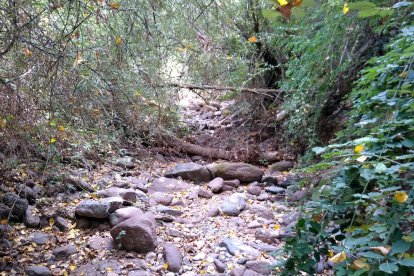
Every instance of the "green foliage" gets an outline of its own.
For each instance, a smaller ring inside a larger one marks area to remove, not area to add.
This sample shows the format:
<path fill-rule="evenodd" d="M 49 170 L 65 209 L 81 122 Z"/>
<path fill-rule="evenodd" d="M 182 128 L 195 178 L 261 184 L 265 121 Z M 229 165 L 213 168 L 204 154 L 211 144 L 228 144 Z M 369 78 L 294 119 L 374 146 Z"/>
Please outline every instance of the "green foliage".
<path fill-rule="evenodd" d="M 299 270 L 314 273 L 312 265 L 322 259 L 329 259 L 328 249 L 335 253 L 344 252 L 348 255 L 345 261 L 333 264 L 336 270 L 336 275 L 356 275 L 378 273 L 407 275 L 412 271 L 414 240 L 412 229 L 414 218 L 412 207 L 414 192 L 413 174 L 414 170 L 414 93 L 414 46 L 413 26 L 409 25 L 401 30 L 399 35 L 388 43 L 385 55 L 371 59 L 361 75 L 348 99 L 353 105 L 347 127 L 337 135 L 337 143 L 313 149 L 315 153 L 321 156 L 324 161 L 306 170 L 314 172 L 320 168 L 327 169 L 327 164 L 332 164 L 330 170 L 336 174 L 331 180 L 329 193 L 324 192 L 326 186 L 315 187 L 312 199 L 304 208 L 304 216 L 297 225 L 297 236 L 287 241 L 286 249 L 289 254 L 286 264 L 286 274 L 293 273 Z M 299 245 L 304 250 L 299 252 L 295 247 Z"/>

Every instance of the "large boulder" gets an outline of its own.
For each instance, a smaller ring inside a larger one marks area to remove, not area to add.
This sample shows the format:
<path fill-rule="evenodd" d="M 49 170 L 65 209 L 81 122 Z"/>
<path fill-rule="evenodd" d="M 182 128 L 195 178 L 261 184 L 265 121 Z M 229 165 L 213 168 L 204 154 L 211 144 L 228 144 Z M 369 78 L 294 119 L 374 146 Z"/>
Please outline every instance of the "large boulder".
<path fill-rule="evenodd" d="M 80 202 L 76 207 L 75 212 L 77 216 L 84 217 L 96 218 L 100 219 L 107 218 L 116 210 L 122 207 L 124 200 L 119 197 L 111 197 L 107 198 L 98 200 L 85 200 Z"/>
<path fill-rule="evenodd" d="M 246 209 L 246 200 L 244 195 L 240 193 L 235 193 L 230 196 L 224 200 L 222 204 L 220 205 L 219 209 L 221 213 L 230 216 L 238 216 L 242 210 Z"/>
<path fill-rule="evenodd" d="M 209 165 L 208 167 L 214 177 L 220 177 L 226 180 L 238 179 L 240 182 L 247 183 L 258 181 L 260 182 L 264 174 L 263 170 L 255 166 L 249 164 L 243 163 L 237 163 L 223 162 L 225 163 L 213 164 Z"/>
<path fill-rule="evenodd" d="M 153 216 L 148 213 L 138 216 L 134 216 L 120 223 L 111 229 L 110 233 L 115 242 L 123 248 L 127 250 L 134 251 L 140 253 L 144 253 L 152 251 L 156 248 L 157 243 L 156 228 L 156 222 Z"/>
<path fill-rule="evenodd" d="M 156 192 L 167 193 L 173 193 L 188 190 L 192 187 L 192 185 L 186 182 L 179 180 L 163 177 L 154 180 L 148 189 L 148 193 L 152 194 Z"/>
<path fill-rule="evenodd" d="M 211 180 L 211 175 L 209 171 L 206 167 L 196 163 L 191 162 L 189 163 L 184 163 L 176 165 L 176 167 L 170 171 L 165 174 L 165 177 L 170 178 L 175 178 L 180 177 L 184 180 L 193 181 L 194 183 L 198 183 L 207 182 Z"/>
<path fill-rule="evenodd" d="M 28 207 L 28 203 L 27 199 L 23 199 L 19 198 L 19 196 L 13 193 L 9 192 L 8 192 L 3 195 L 3 196 L 1 200 L 2 203 L 9 208 L 10 208 L 10 218 L 18 221 L 22 219 L 25 214 L 26 210 Z"/>
<path fill-rule="evenodd" d="M 36 228 L 39 226 L 40 222 L 40 217 L 34 214 L 33 215 L 33 211 L 34 207 L 29 205 L 25 212 L 25 214 L 23 218 L 23 221 L 26 227 L 32 228 Z"/>
<path fill-rule="evenodd" d="M 126 220 L 132 217 L 137 216 L 142 216 L 145 214 L 144 213 L 141 209 L 134 207 L 129 207 L 125 208 L 122 208 L 117 210 L 111 214 L 109 218 L 110 222 L 110 225 L 113 227 Z"/>

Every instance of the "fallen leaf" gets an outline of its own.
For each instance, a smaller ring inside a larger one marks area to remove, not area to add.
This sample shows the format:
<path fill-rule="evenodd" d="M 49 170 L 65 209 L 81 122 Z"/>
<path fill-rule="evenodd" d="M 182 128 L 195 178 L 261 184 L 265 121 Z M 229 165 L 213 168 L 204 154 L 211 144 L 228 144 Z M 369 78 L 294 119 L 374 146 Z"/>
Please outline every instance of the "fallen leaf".
<path fill-rule="evenodd" d="M 370 247 L 370 249 L 385 256 L 388 254 L 391 248 L 390 246 L 384 247 L 385 246 L 380 246 L 378 247 Z"/>
<path fill-rule="evenodd" d="M 283 6 L 287 5 L 289 3 L 285 0 L 277 0 L 280 5 Z"/>
<path fill-rule="evenodd" d="M 167 270 L 169 266 L 168 262 L 165 262 L 164 265 L 164 269 Z"/>
<path fill-rule="evenodd" d="M 55 219 L 54 218 L 50 218 L 49 221 L 49 225 L 52 226 L 55 224 Z"/>
<path fill-rule="evenodd" d="M 354 152 L 357 154 L 359 154 L 364 150 L 364 146 L 362 145 L 358 145 L 354 148 Z"/>
<path fill-rule="evenodd" d="M 120 8 L 120 3 L 116 2 L 117 3 L 112 3 L 111 6 L 112 9 L 116 9 L 116 10 Z"/>
<path fill-rule="evenodd" d="M 251 43 L 255 43 L 257 40 L 258 39 L 254 36 L 252 36 L 249 38 L 249 42 Z"/>
<path fill-rule="evenodd" d="M 337 264 L 342 262 L 346 260 L 346 253 L 342 251 L 342 252 L 339 253 L 330 258 L 329 261 L 330 261 L 334 264 Z"/>
<path fill-rule="evenodd" d="M 357 270 L 362 269 L 369 270 L 370 268 L 369 264 L 365 261 L 367 260 L 363 258 L 355 260 L 354 260 L 352 264 L 351 263 L 351 268 Z"/>
<path fill-rule="evenodd" d="M 120 46 L 122 43 L 122 38 L 119 36 L 117 36 L 115 40 L 115 42 L 116 46 Z"/>

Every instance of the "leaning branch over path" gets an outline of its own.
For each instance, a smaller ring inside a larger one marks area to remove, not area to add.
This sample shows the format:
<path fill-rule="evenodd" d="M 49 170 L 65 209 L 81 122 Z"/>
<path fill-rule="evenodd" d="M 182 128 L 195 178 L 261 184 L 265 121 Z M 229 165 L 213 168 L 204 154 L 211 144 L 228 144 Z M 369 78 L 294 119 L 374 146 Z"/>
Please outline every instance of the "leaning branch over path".
<path fill-rule="evenodd" d="M 198 90 L 213 90 L 224 91 L 228 90 L 233 91 L 238 91 L 251 93 L 260 94 L 265 96 L 272 97 L 274 97 L 269 94 L 282 93 L 283 91 L 279 89 L 252 88 L 247 88 L 235 87 L 225 86 L 203 85 L 190 84 L 174 83 L 167 83 L 169 84 L 161 85 L 161 87 L 174 87 Z"/>

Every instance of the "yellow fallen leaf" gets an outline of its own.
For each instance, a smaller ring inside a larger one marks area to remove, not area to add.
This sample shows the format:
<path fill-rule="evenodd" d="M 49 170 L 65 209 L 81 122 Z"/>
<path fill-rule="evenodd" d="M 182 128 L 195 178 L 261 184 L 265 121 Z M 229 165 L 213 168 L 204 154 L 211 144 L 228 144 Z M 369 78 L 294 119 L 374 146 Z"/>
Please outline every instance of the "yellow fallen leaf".
<path fill-rule="evenodd" d="M 65 130 L 64 126 L 60 125 L 58 127 L 59 132 L 60 131 L 65 131 Z"/>
<path fill-rule="evenodd" d="M 85 60 L 83 58 L 81 53 L 78 53 L 75 58 L 73 66 L 76 67 L 76 66 L 81 64 L 85 62 Z"/>
<path fill-rule="evenodd" d="M 345 3 L 343 9 L 343 13 L 346 14 L 349 12 L 349 8 L 347 3 Z"/>
<path fill-rule="evenodd" d="M 391 248 L 390 246 L 384 247 L 385 246 L 381 246 L 377 247 L 370 247 L 372 248 L 369 248 L 375 252 L 379 253 L 385 256 L 388 254 Z"/>
<path fill-rule="evenodd" d="M 257 40 L 258 39 L 254 36 L 252 36 L 249 38 L 249 42 L 251 43 L 255 43 Z"/>
<path fill-rule="evenodd" d="M 167 270 L 169 266 L 168 262 L 165 262 L 164 265 L 164 269 Z"/>
<path fill-rule="evenodd" d="M 69 267 L 70 271 L 74 271 L 77 267 L 74 263 L 70 263 Z"/>
<path fill-rule="evenodd" d="M 9 220 L 8 222 L 8 219 L 2 219 L 0 222 L 0 224 L 4 225 L 8 224 Z"/>
<path fill-rule="evenodd" d="M 351 263 L 351 268 L 355 270 L 363 269 L 368 270 L 370 269 L 370 267 L 368 263 L 367 264 L 366 259 L 362 258 L 360 259 L 354 260 L 352 264 Z"/>
<path fill-rule="evenodd" d="M 333 257 L 334 256 L 334 252 L 332 250 L 328 250 L 328 255 L 329 257 Z"/>
<path fill-rule="evenodd" d="M 57 139 L 55 138 L 51 138 L 49 141 L 50 144 L 57 142 Z"/>
<path fill-rule="evenodd" d="M 395 200 L 400 203 L 405 203 L 408 199 L 408 194 L 404 191 L 397 191 L 396 193 L 395 191 L 394 198 Z"/>
<path fill-rule="evenodd" d="M 287 5 L 289 3 L 285 0 L 277 0 L 280 5 L 283 6 Z"/>
<path fill-rule="evenodd" d="M 23 48 L 23 54 L 27 57 L 31 57 L 32 56 L 32 52 L 27 48 Z"/>
<path fill-rule="evenodd" d="M 115 42 L 116 46 L 120 46 L 122 43 L 122 38 L 119 36 L 117 36 L 115 40 Z"/>
<path fill-rule="evenodd" d="M 282 227 L 278 224 L 275 224 L 273 227 L 274 230 L 280 230 L 281 228 Z"/>
<path fill-rule="evenodd" d="M 111 6 L 112 9 L 116 9 L 116 10 L 120 8 L 120 3 L 116 2 L 118 3 L 112 3 Z"/>
<path fill-rule="evenodd" d="M 55 219 L 54 218 L 50 218 L 49 221 L 49 225 L 52 226 L 55 224 Z"/>
<path fill-rule="evenodd" d="M 113 271 L 112 267 L 107 267 L 106 270 L 108 272 L 112 272 Z"/>
<path fill-rule="evenodd" d="M 330 261 L 335 264 L 341 263 L 342 262 L 346 260 L 346 253 L 342 251 L 342 252 L 339 253 L 330 258 L 329 261 Z"/>
<path fill-rule="evenodd" d="M 354 152 L 357 154 L 359 154 L 364 150 L 364 146 L 362 145 L 358 145 L 354 148 Z"/>

